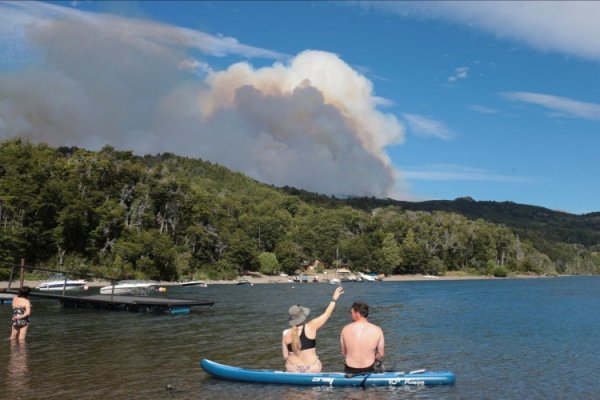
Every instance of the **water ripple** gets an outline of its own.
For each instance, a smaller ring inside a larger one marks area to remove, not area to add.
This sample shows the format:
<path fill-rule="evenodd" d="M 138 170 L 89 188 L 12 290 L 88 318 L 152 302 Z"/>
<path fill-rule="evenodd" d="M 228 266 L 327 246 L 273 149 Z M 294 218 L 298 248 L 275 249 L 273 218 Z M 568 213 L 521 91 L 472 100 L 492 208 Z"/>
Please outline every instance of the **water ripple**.
<path fill-rule="evenodd" d="M 594 311 L 599 298 L 600 280 L 597 276 L 541 280 L 522 280 L 349 284 L 331 319 L 318 333 L 318 353 L 326 371 L 340 370 L 343 363 L 339 348 L 339 331 L 350 320 L 349 307 L 354 300 L 363 299 L 372 305 L 371 320 L 382 326 L 386 334 L 386 366 L 401 369 L 451 370 L 457 374 L 457 385 L 431 388 L 323 388 L 258 385 L 220 381 L 205 374 L 198 365 L 202 357 L 237 366 L 279 369 L 284 367 L 280 347 L 281 331 L 287 327 L 287 310 L 289 305 L 298 303 L 311 308 L 311 316 L 319 315 L 328 303 L 333 287 L 323 284 L 275 284 L 248 286 L 216 285 L 206 288 L 170 288 L 167 295 L 184 298 L 213 299 L 216 303 L 213 311 L 200 307 L 188 315 L 160 315 L 140 313 L 61 309 L 55 301 L 34 299 L 32 323 L 27 344 L 14 346 L 8 341 L 0 342 L 0 364 L 7 367 L 0 377 L 0 393 L 11 399 L 94 399 L 104 397 L 112 399 L 224 399 L 384 399 L 556 398 L 587 399 L 597 397 L 598 386 L 593 378 L 581 379 L 581 371 L 600 370 L 596 334 L 600 329 L 600 315 Z M 10 321 L 10 306 L 0 306 L 0 321 Z"/>

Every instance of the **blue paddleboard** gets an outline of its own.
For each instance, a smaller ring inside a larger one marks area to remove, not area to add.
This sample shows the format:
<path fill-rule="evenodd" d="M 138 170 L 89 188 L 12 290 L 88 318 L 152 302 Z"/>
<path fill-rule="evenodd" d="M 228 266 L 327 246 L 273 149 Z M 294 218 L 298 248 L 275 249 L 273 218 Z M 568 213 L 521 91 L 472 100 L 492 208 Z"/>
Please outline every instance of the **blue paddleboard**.
<path fill-rule="evenodd" d="M 212 376 L 226 380 L 244 382 L 315 386 L 392 386 L 415 385 L 419 386 L 430 385 L 439 385 L 454 384 L 456 378 L 452 372 L 430 372 L 422 370 L 409 372 L 395 372 L 369 373 L 354 375 L 347 375 L 343 373 L 296 373 L 272 370 L 240 368 L 217 363 L 204 358 L 200 363 L 201 367 Z"/>

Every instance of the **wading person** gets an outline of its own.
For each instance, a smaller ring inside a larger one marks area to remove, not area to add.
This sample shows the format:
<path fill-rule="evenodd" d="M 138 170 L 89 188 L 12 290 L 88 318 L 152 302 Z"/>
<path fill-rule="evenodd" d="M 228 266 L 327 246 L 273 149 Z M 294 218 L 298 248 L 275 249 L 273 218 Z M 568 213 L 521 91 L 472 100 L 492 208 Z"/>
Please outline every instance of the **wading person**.
<path fill-rule="evenodd" d="M 292 327 L 283 331 L 282 340 L 282 351 L 284 360 L 286 360 L 286 370 L 289 372 L 299 372 L 303 373 L 312 372 L 320 372 L 322 368 L 321 363 L 316 353 L 316 336 L 317 332 L 327 321 L 330 317 L 335 307 L 337 301 L 344 292 L 342 287 L 337 287 L 334 292 L 331 300 L 323 314 L 307 322 L 305 322 L 310 312 L 308 308 L 298 305 L 294 305 L 289 308 L 289 323 Z"/>
<path fill-rule="evenodd" d="M 342 355 L 345 357 L 345 373 L 350 374 L 357 374 L 367 372 L 375 372 L 376 361 L 381 361 L 384 355 L 384 335 L 382 329 L 378 326 L 369 322 L 367 318 L 369 314 L 369 307 L 366 303 L 360 302 L 354 302 L 351 309 L 351 317 L 353 322 L 347 325 L 342 329 L 340 337 Z"/>
<path fill-rule="evenodd" d="M 31 314 L 31 304 L 29 299 L 30 287 L 25 286 L 20 288 L 17 295 L 12 302 L 12 329 L 10 339 L 20 341 L 25 340 L 29 324 L 29 318 Z"/>

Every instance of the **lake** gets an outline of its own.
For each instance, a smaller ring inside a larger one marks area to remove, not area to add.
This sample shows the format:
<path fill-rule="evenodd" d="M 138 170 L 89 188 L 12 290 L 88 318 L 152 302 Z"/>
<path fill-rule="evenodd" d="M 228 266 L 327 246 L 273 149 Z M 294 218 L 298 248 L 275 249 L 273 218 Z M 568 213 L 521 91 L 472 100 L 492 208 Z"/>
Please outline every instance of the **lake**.
<path fill-rule="evenodd" d="M 95 399 L 99 398 L 122 399 L 370 399 L 586 399 L 600 398 L 600 341 L 600 277 L 559 277 L 555 278 L 408 282 L 348 283 L 331 319 L 319 332 L 317 349 L 325 371 L 341 371 L 343 363 L 339 348 L 339 333 L 343 325 L 350 322 L 350 304 L 361 299 L 371 305 L 370 320 L 383 328 L 386 340 L 386 367 L 405 371 L 419 368 L 455 372 L 457 380 L 454 386 L 391 388 L 316 388 L 232 383 L 211 378 L 198 366 L 202 357 L 237 366 L 277 369 L 283 368 L 280 346 L 281 331 L 287 326 L 287 310 L 292 303 L 311 307 L 311 317 L 323 312 L 335 287 L 324 283 L 233 285 L 212 285 L 208 287 L 169 287 L 167 294 L 173 297 L 211 299 L 216 302 L 214 310 L 200 306 L 187 315 L 163 315 L 139 313 L 62 309 L 56 301 L 33 299 L 33 317 L 26 345 L 11 345 L 9 340 L 0 341 L 0 392 L 8 399 Z M 11 306 L 1 305 L 0 321 L 5 321 L 5 338 L 9 337 Z"/>

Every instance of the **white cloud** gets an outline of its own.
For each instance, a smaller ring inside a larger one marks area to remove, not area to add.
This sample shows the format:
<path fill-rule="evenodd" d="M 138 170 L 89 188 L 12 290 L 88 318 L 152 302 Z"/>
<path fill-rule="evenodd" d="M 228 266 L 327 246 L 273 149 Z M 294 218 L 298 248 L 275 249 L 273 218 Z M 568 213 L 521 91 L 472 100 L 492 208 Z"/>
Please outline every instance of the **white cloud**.
<path fill-rule="evenodd" d="M 448 82 L 455 82 L 459 80 L 466 79 L 468 75 L 469 68 L 464 66 L 456 68 L 453 75 L 447 78 Z"/>
<path fill-rule="evenodd" d="M 483 114 L 494 114 L 498 113 L 498 110 L 484 106 L 476 104 L 473 104 L 466 107 L 468 108 L 466 109 Z"/>
<path fill-rule="evenodd" d="M 425 137 L 434 137 L 440 139 L 446 140 L 450 139 L 454 136 L 450 129 L 442 122 L 419 115 L 407 113 L 401 114 L 407 122 L 411 132 L 418 136 Z"/>
<path fill-rule="evenodd" d="M 432 164 L 415 167 L 406 167 L 402 169 L 404 177 L 409 180 L 420 181 L 478 181 L 504 183 L 527 183 L 533 181 L 529 178 L 516 176 L 496 174 L 486 170 L 450 164 Z"/>
<path fill-rule="evenodd" d="M 540 51 L 553 51 L 598 61 L 600 57 L 600 22 L 600 2 L 592 1 L 423 1 L 415 2 L 361 2 L 362 7 L 373 8 L 395 13 L 403 17 L 415 16 L 436 19 L 444 19 L 486 31 L 498 37 L 522 42 Z"/>
<path fill-rule="evenodd" d="M 528 103 L 541 106 L 559 113 L 560 116 L 566 116 L 591 120 L 600 120 L 600 104 L 584 102 L 569 98 L 544 94 L 528 92 L 507 92 L 500 94 L 505 98 L 512 101 Z"/>
<path fill-rule="evenodd" d="M 221 163 L 273 185 L 288 185 L 328 194 L 369 195 L 384 197 L 399 185 L 384 148 L 404 141 L 404 128 L 394 115 L 378 110 L 386 102 L 375 95 L 371 82 L 334 54 L 309 50 L 292 57 L 242 44 L 232 38 L 216 37 L 200 32 L 137 19 L 82 12 L 46 3 L 0 3 L 0 48 L 5 45 L 7 37 L 20 41 L 35 55 L 24 68 L 0 69 L 0 139 L 15 136 L 56 146 L 71 145 L 94 149 L 106 144 L 144 154 L 166 151 Z M 250 62 L 238 62 L 221 71 L 215 70 L 198 55 L 235 55 L 241 57 L 265 57 L 280 60 L 267 67 L 255 68 Z"/>
<path fill-rule="evenodd" d="M 84 28 L 90 31 L 83 39 L 94 34 L 99 35 L 97 43 L 106 43 L 115 42 L 125 44 L 149 52 L 154 52 L 157 57 L 177 57 L 181 49 L 195 49 L 212 56 L 222 56 L 233 54 L 251 58 L 258 57 L 277 59 L 284 59 L 289 56 L 274 51 L 241 44 L 233 37 L 215 36 L 187 28 L 177 27 L 140 19 L 126 18 L 109 14 L 87 13 L 71 8 L 46 3 L 30 2 L 0 2 L 0 30 L 5 35 L 10 34 L 15 38 L 22 39 L 23 34 L 55 34 L 59 32 L 75 34 L 82 33 Z M 9 38 L 3 37 L 4 42 Z"/>

